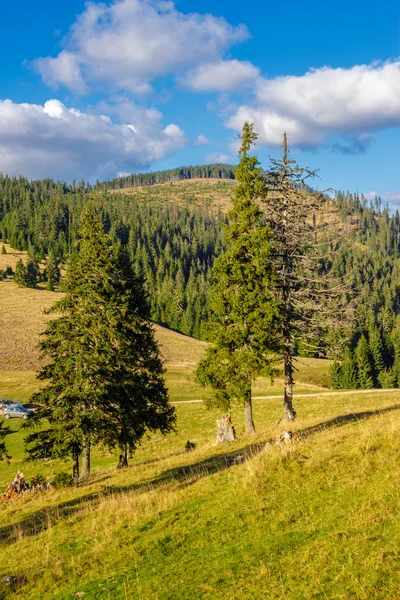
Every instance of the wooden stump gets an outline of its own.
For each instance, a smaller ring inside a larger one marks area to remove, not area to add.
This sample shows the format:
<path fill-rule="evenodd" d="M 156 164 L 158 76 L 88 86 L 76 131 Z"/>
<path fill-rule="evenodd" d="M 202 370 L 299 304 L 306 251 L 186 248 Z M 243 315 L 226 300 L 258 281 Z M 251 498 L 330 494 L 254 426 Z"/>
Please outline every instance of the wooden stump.
<path fill-rule="evenodd" d="M 221 419 L 217 420 L 217 435 L 216 442 L 217 444 L 226 443 L 232 441 L 236 439 L 236 435 L 235 430 L 232 423 L 230 414 L 225 414 Z"/>

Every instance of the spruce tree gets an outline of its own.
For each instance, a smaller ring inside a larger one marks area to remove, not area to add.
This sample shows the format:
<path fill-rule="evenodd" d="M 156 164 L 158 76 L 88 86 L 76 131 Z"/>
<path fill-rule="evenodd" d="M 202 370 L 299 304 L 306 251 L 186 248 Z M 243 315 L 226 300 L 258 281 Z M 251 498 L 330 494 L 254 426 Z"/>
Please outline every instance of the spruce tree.
<path fill-rule="evenodd" d="M 371 389 L 374 387 L 373 374 L 373 369 L 372 369 L 370 353 L 368 343 L 364 335 L 363 334 L 360 338 L 355 350 L 355 357 L 357 366 L 358 380 L 358 386 L 363 389 Z"/>
<path fill-rule="evenodd" d="M 56 455 L 68 453 L 73 457 L 73 471 L 76 476 L 77 453 L 82 452 L 82 478 L 90 473 L 90 450 L 92 445 L 101 444 L 111 448 L 120 448 L 125 466 L 128 453 L 134 450 L 146 431 L 160 431 L 165 434 L 173 428 L 175 417 L 174 408 L 169 405 L 163 367 L 153 329 L 148 319 L 149 310 L 142 280 L 135 274 L 126 252 L 118 245 L 112 245 L 110 236 L 104 233 L 101 219 L 89 209 L 83 219 L 76 255 L 71 257 L 67 267 L 65 296 L 51 309 L 61 316 L 50 322 L 41 345 L 43 353 L 49 362 L 39 374 L 39 378 L 48 384 L 33 396 L 33 401 L 42 405 L 37 417 L 48 415 L 51 433 L 37 432 L 29 448 L 30 453 L 35 453 L 41 445 L 54 445 Z"/>
<path fill-rule="evenodd" d="M 60 280 L 60 275 L 59 260 L 55 257 L 53 253 L 49 253 L 46 265 L 46 272 L 47 282 L 46 289 L 49 291 L 54 291 Z"/>
<path fill-rule="evenodd" d="M 271 271 L 268 267 L 270 230 L 265 223 L 257 201 L 265 192 L 265 183 L 257 158 L 248 154 L 257 137 L 252 126 L 247 123 L 243 127 L 239 155 L 240 161 L 235 173 L 238 183 L 232 198 L 232 208 L 228 215 L 228 224 L 226 228 L 227 252 L 215 260 L 210 293 L 210 304 L 213 315 L 209 327 L 211 343 L 207 349 L 205 358 L 198 364 L 196 375 L 198 382 L 213 389 L 217 405 L 226 409 L 234 399 L 244 405 L 246 433 L 250 434 L 255 431 L 252 413 L 251 387 L 253 378 L 261 374 L 270 375 L 272 371 L 268 353 L 274 345 L 269 333 L 277 316 L 276 306 L 271 295 Z"/>
<path fill-rule="evenodd" d="M 350 348 L 346 348 L 343 355 L 343 359 L 341 365 L 341 382 L 340 389 L 356 389 L 358 386 L 357 375 L 357 371 L 354 356 Z"/>
<path fill-rule="evenodd" d="M 379 384 L 379 377 L 380 373 L 385 373 L 384 347 L 380 330 L 375 328 L 370 331 L 369 336 L 369 346 L 373 362 L 373 376 L 375 385 Z"/>
<path fill-rule="evenodd" d="M 330 386 L 334 389 L 341 389 L 342 385 L 342 365 L 336 360 L 335 360 L 331 363 L 330 368 Z"/>
<path fill-rule="evenodd" d="M 14 280 L 20 288 L 21 287 L 28 287 L 27 274 L 27 269 L 22 259 L 19 259 L 16 264 L 15 269 Z"/>
<path fill-rule="evenodd" d="M 38 263 L 35 259 L 29 258 L 26 265 L 26 287 L 31 288 L 35 288 L 39 280 L 40 274 Z"/>
<path fill-rule="evenodd" d="M 7 254 L 7 252 L 6 248 L 4 244 L 2 244 L 2 249 L 1 253 L 3 254 Z"/>
<path fill-rule="evenodd" d="M 6 446 L 4 441 L 3 441 L 6 436 L 9 432 L 9 427 L 3 425 L 5 424 L 1 423 L 0 424 L 0 460 L 8 460 L 10 457 L 7 452 Z"/>

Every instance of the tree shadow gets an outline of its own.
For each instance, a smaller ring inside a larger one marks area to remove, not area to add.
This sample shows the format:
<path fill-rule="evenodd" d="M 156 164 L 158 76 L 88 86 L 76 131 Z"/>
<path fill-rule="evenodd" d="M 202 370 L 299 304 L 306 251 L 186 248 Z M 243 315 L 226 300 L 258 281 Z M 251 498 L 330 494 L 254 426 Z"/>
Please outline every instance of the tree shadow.
<path fill-rule="evenodd" d="M 316 433 L 329 429 L 337 427 L 350 423 L 360 422 L 368 419 L 372 417 L 395 411 L 400 409 L 400 404 L 396 404 L 382 409 L 372 410 L 355 413 L 350 413 L 345 415 L 341 415 L 329 420 L 304 429 L 299 431 L 304 439 Z"/>
<path fill-rule="evenodd" d="M 96 504 L 101 502 L 105 498 L 131 492 L 144 493 L 152 489 L 169 484 L 178 485 L 180 489 L 188 487 L 204 477 L 227 469 L 240 462 L 244 462 L 257 455 L 271 445 L 275 444 L 276 440 L 272 438 L 266 440 L 253 442 L 242 448 L 231 447 L 226 451 L 189 465 L 175 467 L 165 471 L 158 476 L 139 483 L 124 485 L 105 485 L 102 489 L 33 513 L 17 523 L 0 527 L 0 545 L 11 544 L 23 538 L 38 535 L 56 524 L 61 520 L 76 514 L 83 510 L 88 503 Z M 400 409 L 400 403 L 386 408 L 342 415 L 298 431 L 303 439 L 323 431 L 348 424 L 363 421 L 376 416 L 395 411 Z M 144 464 L 154 462 L 158 459 L 144 461 Z M 179 452 L 169 456 L 174 456 L 187 453 Z"/>

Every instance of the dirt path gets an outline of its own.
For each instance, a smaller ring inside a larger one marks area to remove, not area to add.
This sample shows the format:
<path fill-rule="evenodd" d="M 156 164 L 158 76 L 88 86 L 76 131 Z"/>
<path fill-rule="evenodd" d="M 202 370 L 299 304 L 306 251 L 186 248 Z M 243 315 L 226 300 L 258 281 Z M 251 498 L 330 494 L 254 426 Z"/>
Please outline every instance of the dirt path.
<path fill-rule="evenodd" d="M 393 389 L 379 389 L 357 390 L 346 390 L 348 391 L 339 390 L 323 392 L 318 392 L 306 393 L 294 394 L 294 399 L 302 397 L 322 396 L 341 395 L 365 394 L 372 393 L 391 393 L 396 392 L 400 395 L 400 388 Z M 267 400 L 272 399 L 283 398 L 283 395 L 269 395 L 265 396 L 253 396 L 253 401 L 258 400 Z M 171 404 L 184 404 L 199 403 L 204 402 L 198 398 L 194 400 L 172 401 Z"/>

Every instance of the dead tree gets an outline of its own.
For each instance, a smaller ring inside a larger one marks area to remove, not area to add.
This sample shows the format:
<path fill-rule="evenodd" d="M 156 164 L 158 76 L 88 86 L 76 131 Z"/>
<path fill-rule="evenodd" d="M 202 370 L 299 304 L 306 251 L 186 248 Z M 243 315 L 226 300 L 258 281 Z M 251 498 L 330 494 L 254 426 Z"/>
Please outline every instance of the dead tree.
<path fill-rule="evenodd" d="M 281 420 L 293 421 L 297 417 L 293 405 L 293 392 L 296 351 L 300 342 L 305 347 L 320 349 L 326 344 L 326 333 L 328 329 L 337 330 L 346 318 L 350 288 L 349 278 L 345 281 L 333 277 L 330 265 L 335 246 L 330 243 L 326 232 L 335 230 L 337 236 L 341 234 L 337 226 L 340 221 L 333 211 L 327 194 L 313 191 L 306 182 L 316 176 L 316 172 L 305 168 L 300 168 L 294 160 L 289 157 L 286 133 L 284 134 L 282 159 L 271 159 L 271 168 L 266 175 L 268 192 L 262 201 L 266 221 L 271 229 L 271 260 L 273 265 L 274 279 L 273 289 L 279 308 L 280 316 L 275 334 L 280 356 L 283 360 L 284 384 L 284 412 Z"/>

